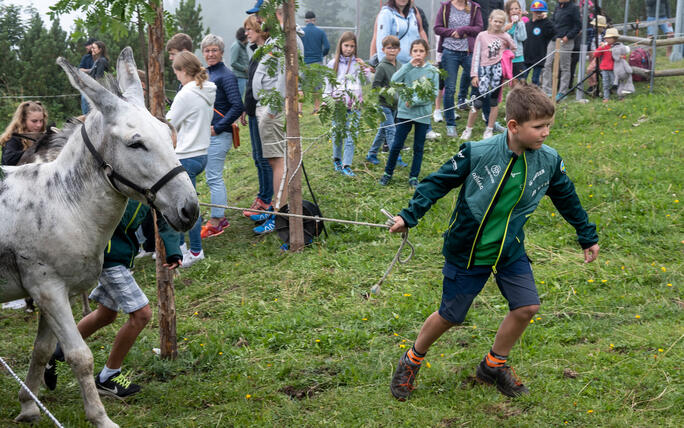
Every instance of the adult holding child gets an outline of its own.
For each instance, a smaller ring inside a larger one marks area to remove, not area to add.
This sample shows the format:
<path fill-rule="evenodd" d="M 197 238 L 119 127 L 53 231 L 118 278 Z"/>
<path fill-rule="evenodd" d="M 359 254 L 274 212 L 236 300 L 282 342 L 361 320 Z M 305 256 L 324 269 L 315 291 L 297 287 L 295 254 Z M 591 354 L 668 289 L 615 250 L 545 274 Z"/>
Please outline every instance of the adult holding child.
<path fill-rule="evenodd" d="M 194 186 L 196 186 L 196 177 L 204 171 L 207 164 L 214 102 L 216 97 L 216 85 L 210 81 L 206 69 L 202 67 L 197 57 L 190 52 L 184 51 L 175 55 L 172 67 L 174 72 L 182 87 L 174 99 L 166 118 L 178 131 L 176 152 L 181 164 L 186 170 Z M 201 216 L 189 232 L 190 247 L 183 257 L 182 267 L 186 268 L 204 258 L 201 239 Z M 184 243 L 184 234 L 181 234 L 181 243 Z"/>
<path fill-rule="evenodd" d="M 223 57 L 225 46 L 223 39 L 213 34 L 209 34 L 201 41 L 201 49 L 206 63 L 209 80 L 216 85 L 216 93 L 210 129 L 210 143 L 206 168 L 206 177 L 211 197 L 211 203 L 215 205 L 227 205 L 227 192 L 223 176 L 224 167 L 227 154 L 233 145 L 232 124 L 241 117 L 244 107 L 236 76 L 226 66 L 223 62 Z M 224 209 L 211 207 L 211 216 L 202 229 L 202 238 L 220 235 L 230 224 L 226 218 Z"/>
<path fill-rule="evenodd" d="M 444 111 L 446 122 L 447 136 L 456 138 L 454 103 L 454 97 L 459 68 L 462 70 L 461 81 L 458 96 L 458 104 L 464 106 L 470 84 L 470 74 L 472 55 L 476 37 L 483 29 L 483 19 L 479 4 L 468 0 L 452 0 L 442 4 L 436 16 L 434 31 L 440 38 L 437 51 L 442 53 L 441 65 L 443 69 L 447 71 L 447 77 L 445 82 L 444 105 Z"/>

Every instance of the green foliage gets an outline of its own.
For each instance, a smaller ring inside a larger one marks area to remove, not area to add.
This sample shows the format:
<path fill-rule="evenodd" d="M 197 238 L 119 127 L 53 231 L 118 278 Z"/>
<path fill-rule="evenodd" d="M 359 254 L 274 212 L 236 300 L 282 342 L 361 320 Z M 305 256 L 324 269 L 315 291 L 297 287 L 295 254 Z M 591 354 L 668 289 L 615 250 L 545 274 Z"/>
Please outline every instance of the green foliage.
<path fill-rule="evenodd" d="M 199 49 L 201 41 L 206 34 L 210 33 L 210 29 L 208 27 L 205 31 L 202 19 L 202 6 L 194 0 L 181 0 L 173 15 L 175 25 L 176 29 L 173 33 L 169 33 L 169 37 L 176 33 L 181 32 L 189 35 L 193 42 L 193 46 Z"/>

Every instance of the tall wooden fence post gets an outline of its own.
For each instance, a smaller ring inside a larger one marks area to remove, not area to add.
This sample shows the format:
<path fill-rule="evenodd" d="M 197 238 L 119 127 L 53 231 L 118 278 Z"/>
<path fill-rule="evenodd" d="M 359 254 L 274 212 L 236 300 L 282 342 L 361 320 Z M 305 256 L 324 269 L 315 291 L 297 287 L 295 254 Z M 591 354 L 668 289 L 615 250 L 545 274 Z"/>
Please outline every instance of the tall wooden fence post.
<path fill-rule="evenodd" d="M 295 5 L 295 0 L 288 0 L 284 5 L 284 28 L 286 36 L 285 66 L 286 72 L 286 114 L 287 128 L 286 132 L 288 148 L 287 152 L 288 192 L 288 212 L 296 214 L 302 214 L 301 162 L 302 154 L 300 140 L 300 134 L 298 100 L 298 80 L 299 68 L 296 38 Z M 292 252 L 300 251 L 304 246 L 303 222 L 301 218 L 290 217 L 289 222 L 289 247 Z"/>
<path fill-rule="evenodd" d="M 552 71 L 552 99 L 554 104 L 556 103 L 556 99 L 558 90 L 558 82 L 560 61 L 560 57 L 561 39 L 557 38 L 555 42 L 555 49 L 553 66 Z"/>
<path fill-rule="evenodd" d="M 159 234 L 157 226 L 157 216 L 154 212 L 156 259 L 156 270 L 159 316 L 161 358 L 174 359 L 177 355 L 176 326 L 176 318 L 174 288 L 172 271 L 163 266 L 166 262 L 166 257 L 164 244 Z M 150 111 L 154 116 L 165 117 L 165 97 L 163 80 L 164 41 L 163 8 L 162 2 L 156 3 L 151 0 L 150 5 L 155 11 L 155 22 L 148 27 L 149 53 L 149 89 Z"/>

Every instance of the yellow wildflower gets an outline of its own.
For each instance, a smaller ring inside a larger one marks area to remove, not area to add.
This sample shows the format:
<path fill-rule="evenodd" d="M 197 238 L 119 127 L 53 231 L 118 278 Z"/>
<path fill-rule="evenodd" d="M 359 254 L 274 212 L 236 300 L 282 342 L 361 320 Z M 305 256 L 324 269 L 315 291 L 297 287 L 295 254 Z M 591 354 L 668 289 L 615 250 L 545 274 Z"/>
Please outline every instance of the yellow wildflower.
<path fill-rule="evenodd" d="M 248 399 L 250 399 L 252 397 L 251 394 L 246 394 L 245 398 Z"/>
<path fill-rule="evenodd" d="M 640 319 L 642 317 L 639 315 L 635 315 L 636 320 L 637 319 Z"/>
<path fill-rule="evenodd" d="M 587 281 L 588 283 L 592 283 L 595 281 L 592 279 L 588 279 Z"/>

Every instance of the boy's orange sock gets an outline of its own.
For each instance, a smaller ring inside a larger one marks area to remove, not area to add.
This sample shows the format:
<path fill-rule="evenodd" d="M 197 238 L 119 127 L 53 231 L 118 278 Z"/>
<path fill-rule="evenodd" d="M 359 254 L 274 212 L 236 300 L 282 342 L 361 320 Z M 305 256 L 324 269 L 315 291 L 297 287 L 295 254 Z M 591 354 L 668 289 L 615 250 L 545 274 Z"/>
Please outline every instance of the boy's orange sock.
<path fill-rule="evenodd" d="M 415 365 L 420 365 L 424 359 L 426 354 L 425 353 L 421 354 L 416 351 L 414 346 L 407 352 L 406 357 L 408 361 Z"/>
<path fill-rule="evenodd" d="M 487 366 L 492 368 L 503 367 L 507 360 L 507 356 L 502 356 L 495 353 L 491 350 L 490 351 L 486 356 L 485 359 Z"/>

